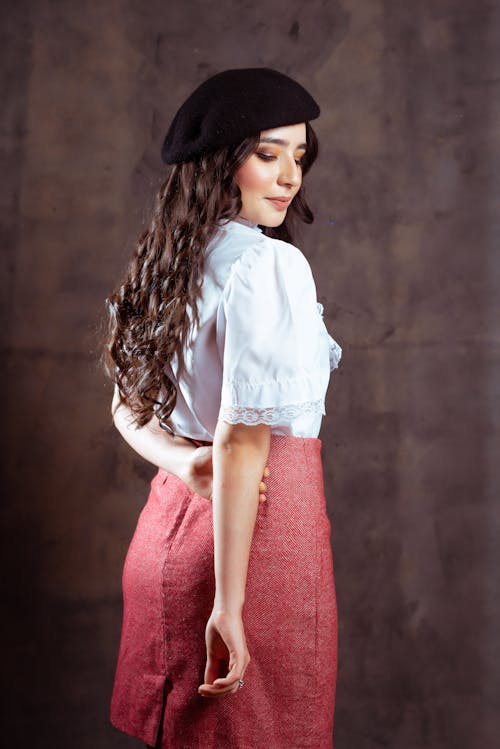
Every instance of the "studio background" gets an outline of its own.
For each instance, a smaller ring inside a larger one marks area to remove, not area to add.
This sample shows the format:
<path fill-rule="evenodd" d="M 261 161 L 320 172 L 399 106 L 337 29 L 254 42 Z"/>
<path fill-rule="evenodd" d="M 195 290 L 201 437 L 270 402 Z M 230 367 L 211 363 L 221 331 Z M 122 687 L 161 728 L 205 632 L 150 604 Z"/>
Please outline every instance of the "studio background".
<path fill-rule="evenodd" d="M 332 374 L 321 434 L 339 611 L 339 668 L 335 722 L 335 749 L 494 749 L 499 731 L 499 411 L 499 247 L 500 6 L 486 0 L 361 0 L 171 1 L 22 0 L 2 4 L 2 364 L 2 498 L 1 584 L 3 647 L 2 744 L 14 747 L 106 749 L 139 745 L 108 725 L 108 712 L 121 623 L 121 572 L 126 550 L 155 469 L 127 447 L 110 420 L 112 388 L 97 364 L 104 302 L 125 266 L 166 170 L 158 153 L 167 127 L 185 96 L 210 75 L 229 67 L 274 66 L 304 84 L 321 104 L 322 116 L 313 123 L 320 140 L 320 158 L 304 182 L 316 222 L 303 230 L 297 242 L 311 263 L 328 329 L 343 348 L 342 365 Z"/>

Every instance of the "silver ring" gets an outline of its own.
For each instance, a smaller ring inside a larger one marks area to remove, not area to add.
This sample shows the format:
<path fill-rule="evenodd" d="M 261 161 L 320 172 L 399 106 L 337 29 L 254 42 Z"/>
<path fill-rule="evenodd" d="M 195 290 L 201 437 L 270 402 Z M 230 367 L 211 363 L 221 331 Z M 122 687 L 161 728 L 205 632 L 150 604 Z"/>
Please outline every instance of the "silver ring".
<path fill-rule="evenodd" d="M 243 679 L 239 679 L 239 687 L 238 687 L 239 689 L 243 687 L 244 686 L 244 682 Z"/>

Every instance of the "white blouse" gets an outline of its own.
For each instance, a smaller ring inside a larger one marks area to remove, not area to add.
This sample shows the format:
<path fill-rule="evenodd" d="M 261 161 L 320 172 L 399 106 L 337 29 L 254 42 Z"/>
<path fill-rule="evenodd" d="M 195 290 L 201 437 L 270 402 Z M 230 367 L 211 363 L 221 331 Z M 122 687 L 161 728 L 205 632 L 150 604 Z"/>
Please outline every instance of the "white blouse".
<path fill-rule="evenodd" d="M 323 320 L 323 306 L 317 301 L 316 288 L 308 260 L 298 248 L 287 242 L 267 237 L 257 224 L 239 217 L 222 225 L 206 248 L 203 286 L 198 303 L 200 326 L 195 330 L 191 325 L 191 336 L 184 351 L 186 368 L 179 381 L 177 355 L 164 367 L 177 386 L 177 402 L 170 418 L 178 435 L 212 442 L 218 418 L 230 423 L 269 423 L 272 434 L 317 437 L 325 410 L 325 398 L 331 371 L 338 367 L 342 349 L 329 334 Z M 187 313 L 192 320 L 192 311 L 188 307 Z"/>

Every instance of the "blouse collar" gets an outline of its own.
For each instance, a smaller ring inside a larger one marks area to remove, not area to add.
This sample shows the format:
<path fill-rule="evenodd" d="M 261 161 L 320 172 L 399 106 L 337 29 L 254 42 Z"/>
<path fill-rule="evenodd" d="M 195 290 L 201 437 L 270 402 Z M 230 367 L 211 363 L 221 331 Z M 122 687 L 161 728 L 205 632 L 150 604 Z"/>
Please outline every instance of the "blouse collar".
<path fill-rule="evenodd" d="M 248 227 L 257 231 L 262 232 L 262 228 L 256 223 L 249 220 L 240 216 L 238 216 L 231 220 Z"/>

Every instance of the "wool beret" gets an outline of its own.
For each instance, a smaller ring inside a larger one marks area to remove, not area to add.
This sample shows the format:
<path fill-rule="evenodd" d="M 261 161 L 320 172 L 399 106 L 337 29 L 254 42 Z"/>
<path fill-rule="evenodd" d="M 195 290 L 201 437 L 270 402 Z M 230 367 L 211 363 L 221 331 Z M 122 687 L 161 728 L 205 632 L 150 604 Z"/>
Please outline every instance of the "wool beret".
<path fill-rule="evenodd" d="M 177 112 L 166 134 L 161 151 L 162 160 L 169 165 L 193 160 L 206 153 L 228 145 L 235 145 L 252 135 L 271 128 L 294 124 L 317 118 L 321 112 L 318 104 L 304 87 L 283 73 L 267 67 L 224 70 L 207 79 L 193 91 Z"/>

